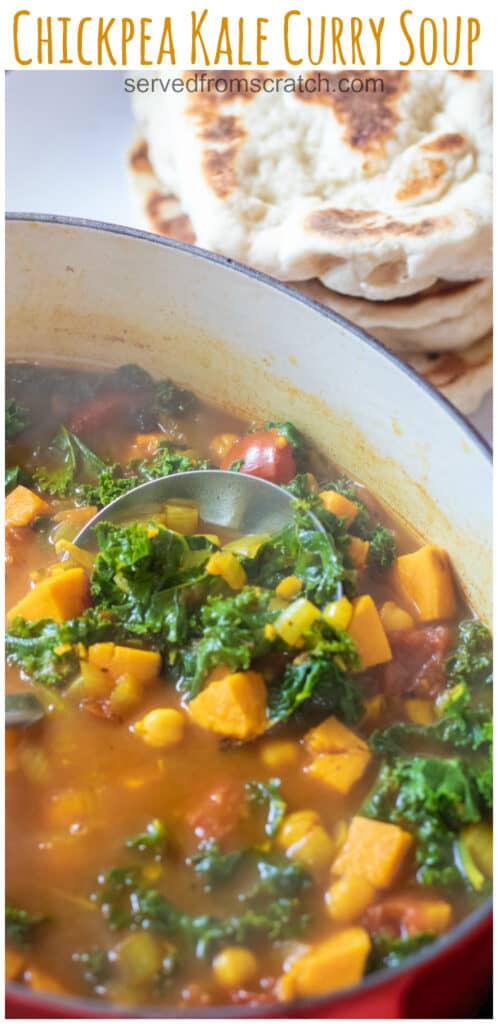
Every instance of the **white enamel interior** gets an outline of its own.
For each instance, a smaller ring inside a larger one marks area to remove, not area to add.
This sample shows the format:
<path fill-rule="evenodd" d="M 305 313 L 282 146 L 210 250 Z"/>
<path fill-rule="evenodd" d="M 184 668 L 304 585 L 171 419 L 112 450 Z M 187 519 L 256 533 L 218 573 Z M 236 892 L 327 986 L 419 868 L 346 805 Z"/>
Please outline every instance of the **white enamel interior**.
<path fill-rule="evenodd" d="M 291 294 L 262 280 L 199 254 L 128 233 L 93 226 L 32 220 L 11 220 L 7 225 L 7 357 L 107 367 L 135 361 L 155 374 L 169 375 L 225 408 L 273 419 L 290 418 L 349 474 L 367 485 L 423 535 L 448 549 L 473 608 L 488 622 L 491 615 L 491 465 L 487 453 L 461 420 L 426 387 L 388 355 L 349 328 Z"/>

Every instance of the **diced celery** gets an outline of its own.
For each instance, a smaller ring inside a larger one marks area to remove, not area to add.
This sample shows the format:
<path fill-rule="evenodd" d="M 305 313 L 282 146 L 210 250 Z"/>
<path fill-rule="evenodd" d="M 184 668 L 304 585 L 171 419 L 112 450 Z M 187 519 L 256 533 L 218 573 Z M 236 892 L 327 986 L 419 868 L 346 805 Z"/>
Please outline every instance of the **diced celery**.
<path fill-rule="evenodd" d="M 303 633 L 307 630 L 320 615 L 320 610 L 310 601 L 304 597 L 298 599 L 290 605 L 279 615 L 274 624 L 276 630 L 279 636 L 288 644 L 292 646 L 301 646 Z"/>
<path fill-rule="evenodd" d="M 246 535 L 231 541 L 224 545 L 223 550 L 228 551 L 240 556 L 250 558 L 254 558 L 263 544 L 270 540 L 271 535 L 263 533 L 258 535 Z"/>
<path fill-rule="evenodd" d="M 165 503 L 164 509 L 166 526 L 171 530 L 186 535 L 193 534 L 197 530 L 199 521 L 199 508 L 197 504 L 190 501 L 179 499 Z"/>

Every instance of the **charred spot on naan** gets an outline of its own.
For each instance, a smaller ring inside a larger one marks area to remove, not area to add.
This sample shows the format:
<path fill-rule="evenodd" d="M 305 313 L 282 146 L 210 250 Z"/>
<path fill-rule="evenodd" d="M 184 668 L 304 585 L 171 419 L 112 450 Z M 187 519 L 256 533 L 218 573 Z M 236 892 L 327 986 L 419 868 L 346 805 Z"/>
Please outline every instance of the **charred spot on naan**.
<path fill-rule="evenodd" d="M 431 159 L 426 161 L 423 167 L 414 170 L 412 174 L 405 181 L 403 185 L 395 194 L 395 199 L 399 201 L 411 200 L 431 191 L 446 176 L 448 169 L 448 165 L 444 159 Z"/>
<path fill-rule="evenodd" d="M 207 124 L 201 132 L 200 137 L 205 140 L 211 142 L 215 142 L 232 143 L 243 139 L 246 134 L 236 116 L 222 116 L 216 118 L 211 122 Z"/>
<path fill-rule="evenodd" d="M 426 151 L 440 153 L 466 151 L 469 147 L 470 143 L 466 136 L 460 133 L 445 133 L 430 139 L 426 143 L 422 143 L 420 148 Z"/>
<path fill-rule="evenodd" d="M 194 244 L 197 239 L 189 217 L 182 211 L 177 197 L 171 193 L 167 193 L 157 190 L 149 193 L 145 202 L 145 212 L 151 226 L 156 233 L 188 244 Z"/>
<path fill-rule="evenodd" d="M 236 168 L 236 160 L 239 149 L 239 145 L 232 145 L 224 149 L 208 149 L 202 156 L 202 171 L 208 185 L 218 198 L 224 199 L 234 190 L 238 183 Z"/>
<path fill-rule="evenodd" d="M 355 239 L 390 236 L 413 235 L 421 237 L 433 234 L 437 231 L 444 229 L 447 219 L 443 217 L 425 217 L 411 223 L 404 222 L 381 212 L 372 210 L 340 209 L 330 208 L 315 211 L 309 214 L 305 222 L 306 229 L 313 232 L 318 232 L 329 236 L 333 235 L 338 238 Z"/>
<path fill-rule="evenodd" d="M 147 140 L 143 138 L 139 138 L 132 146 L 129 152 L 129 165 L 132 170 L 137 173 L 153 174 L 154 172 L 149 156 L 149 149 Z"/>
<path fill-rule="evenodd" d="M 365 88 L 361 92 L 341 91 L 339 85 L 344 76 L 343 72 L 321 73 L 311 73 L 305 76 L 306 81 L 316 81 L 316 91 L 300 91 L 295 94 L 297 98 L 303 101 L 328 105 L 332 107 L 334 116 L 343 127 L 344 139 L 354 150 L 359 150 L 366 154 L 384 153 L 385 143 L 394 136 L 396 127 L 400 118 L 397 106 L 399 98 L 409 88 L 409 74 L 401 71 L 385 71 L 382 76 L 383 90 L 366 90 L 366 80 L 372 78 L 372 71 L 359 71 L 354 76 L 364 81 Z M 329 84 L 329 89 L 318 88 L 320 76 L 322 83 L 325 78 Z"/>

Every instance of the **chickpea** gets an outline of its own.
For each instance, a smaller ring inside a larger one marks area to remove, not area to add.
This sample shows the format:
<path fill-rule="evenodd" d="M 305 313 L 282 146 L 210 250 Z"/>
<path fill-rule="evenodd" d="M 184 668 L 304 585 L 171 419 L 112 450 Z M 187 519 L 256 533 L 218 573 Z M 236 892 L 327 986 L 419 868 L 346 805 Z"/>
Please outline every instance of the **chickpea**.
<path fill-rule="evenodd" d="M 183 738 L 185 726 L 184 716 L 180 711 L 168 708 L 157 708 L 148 712 L 142 719 L 135 723 L 133 729 L 136 734 L 142 737 L 146 744 L 155 748 L 166 748 L 176 746 Z"/>
<path fill-rule="evenodd" d="M 225 989 L 236 989 L 245 985 L 256 977 L 258 970 L 258 966 L 256 958 L 250 950 L 242 947 L 227 947 L 218 954 L 213 963 L 213 969 L 217 982 Z"/>

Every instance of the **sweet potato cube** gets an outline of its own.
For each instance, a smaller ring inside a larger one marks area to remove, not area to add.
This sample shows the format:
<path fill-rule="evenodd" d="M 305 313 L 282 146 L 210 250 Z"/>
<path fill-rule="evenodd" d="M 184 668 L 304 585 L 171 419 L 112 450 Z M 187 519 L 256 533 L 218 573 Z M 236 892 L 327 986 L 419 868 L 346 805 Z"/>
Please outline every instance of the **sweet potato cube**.
<path fill-rule="evenodd" d="M 348 552 L 353 562 L 355 568 L 360 571 L 366 568 L 370 544 L 369 542 L 357 537 L 352 537 L 349 545 Z"/>
<path fill-rule="evenodd" d="M 252 671 L 234 673 L 212 682 L 189 704 L 190 715 L 197 724 L 218 734 L 243 739 L 258 735 L 264 731 L 267 724 L 266 709 L 267 697 L 266 688 L 261 674 Z"/>
<path fill-rule="evenodd" d="M 367 594 L 359 597 L 353 601 L 353 613 L 348 629 L 348 633 L 355 642 L 361 662 L 361 670 L 390 661 L 392 657 L 390 645 L 377 609 L 371 596 Z"/>
<path fill-rule="evenodd" d="M 42 498 L 28 488 L 22 485 L 18 485 L 5 499 L 5 523 L 7 528 L 29 525 L 35 517 L 49 513 L 50 507 Z"/>
<path fill-rule="evenodd" d="M 143 459 L 151 458 L 157 451 L 160 445 L 165 442 L 165 437 L 164 433 L 137 433 L 134 438 L 127 452 L 126 461 L 134 459 Z"/>
<path fill-rule="evenodd" d="M 344 496 L 333 490 L 326 490 L 319 493 L 321 500 L 326 509 L 338 517 L 344 518 L 346 522 L 346 526 L 350 526 L 358 514 L 359 506 L 354 502 Z"/>
<path fill-rule="evenodd" d="M 456 600 L 452 569 L 449 556 L 446 550 L 435 545 L 426 545 L 412 553 L 398 557 L 394 575 L 402 597 L 412 605 L 417 617 L 421 621 L 428 621 L 453 618 L 456 613 Z"/>
<path fill-rule="evenodd" d="M 92 644 L 88 650 L 88 660 L 99 667 L 107 669 L 114 680 L 124 675 L 130 675 L 138 682 L 144 684 L 158 677 L 161 667 L 161 656 L 157 652 L 141 650 L 125 646 L 115 645 L 111 643 Z"/>
<path fill-rule="evenodd" d="M 305 769 L 307 774 L 322 782 L 341 795 L 346 795 L 363 775 L 371 759 L 370 752 L 356 749 L 340 753 L 328 754 L 319 754 Z"/>
<path fill-rule="evenodd" d="M 285 1001 L 301 997 L 309 997 L 321 995 L 354 985 L 362 978 L 371 945 L 369 936 L 365 929 L 358 927 L 351 927 L 338 932 L 294 960 L 280 980 L 278 991 L 279 998 Z"/>
<path fill-rule="evenodd" d="M 8 612 L 7 619 L 9 623 L 18 615 L 27 620 L 51 619 L 59 623 L 63 621 L 80 615 L 88 606 L 89 590 L 87 573 L 81 568 L 73 568 L 56 574 L 41 581 Z"/>
<path fill-rule="evenodd" d="M 343 752 L 353 750 L 368 751 L 368 745 L 358 736 L 344 725 L 334 716 L 330 716 L 319 725 L 306 733 L 304 737 L 304 741 L 306 748 L 315 754 Z"/>
<path fill-rule="evenodd" d="M 387 888 L 392 884 L 413 841 L 412 835 L 395 825 L 357 816 L 352 820 L 346 841 L 334 863 L 332 869 L 334 874 L 349 874 L 358 875 L 368 880 L 374 887 Z"/>
<path fill-rule="evenodd" d="M 5 951 L 5 981 L 13 981 L 18 980 L 24 971 L 26 964 L 26 955 L 20 951 L 6 948 Z"/>

